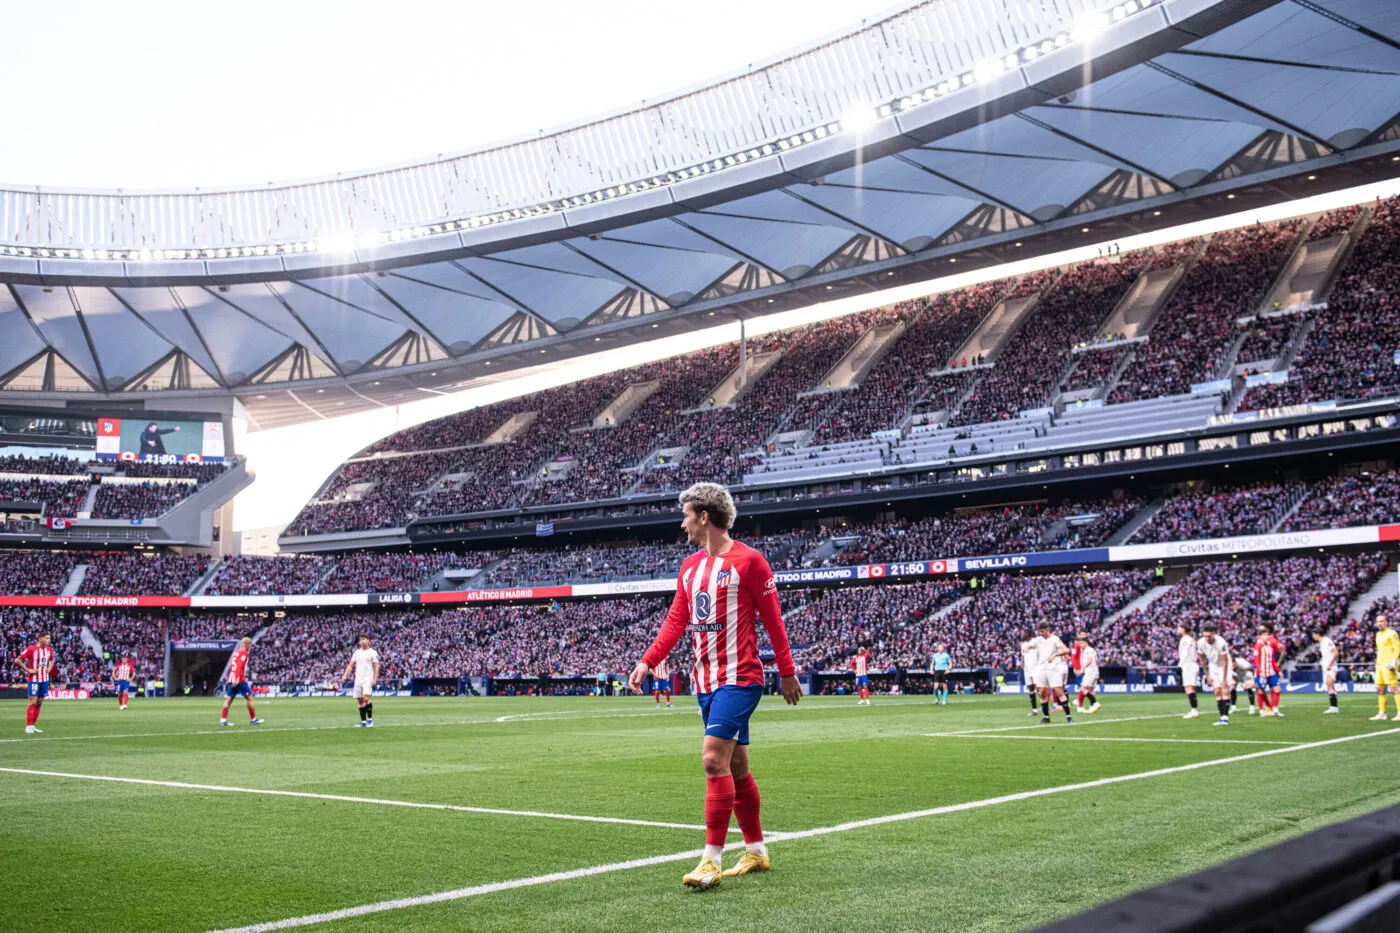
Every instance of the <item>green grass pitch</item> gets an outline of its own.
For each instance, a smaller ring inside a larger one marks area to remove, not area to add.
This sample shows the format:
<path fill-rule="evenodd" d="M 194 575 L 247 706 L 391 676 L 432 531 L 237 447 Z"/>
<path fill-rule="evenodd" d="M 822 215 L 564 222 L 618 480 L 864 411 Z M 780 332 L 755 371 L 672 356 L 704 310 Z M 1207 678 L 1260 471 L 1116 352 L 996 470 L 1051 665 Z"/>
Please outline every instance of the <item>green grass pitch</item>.
<path fill-rule="evenodd" d="M 1366 721 L 1376 708 L 1371 696 L 1344 696 L 1342 716 L 1323 716 L 1324 696 L 1286 696 L 1282 721 L 1236 715 L 1229 729 L 1212 727 L 1208 696 L 1198 721 L 1183 721 L 1184 697 L 1107 698 L 1100 713 L 1046 728 L 1028 717 L 1025 697 L 955 699 L 942 708 L 923 698 L 877 698 L 868 709 L 848 698 L 808 697 L 795 709 L 767 697 L 753 720 L 752 754 L 773 861 L 770 873 L 724 881 L 716 891 L 693 892 L 679 884 L 703 839 L 699 720 L 691 697 L 657 712 L 649 699 L 379 699 L 373 730 L 359 729 L 352 700 L 262 700 L 257 728 L 234 706 L 236 728 L 217 728 L 217 700 L 135 700 L 123 714 L 108 700 L 46 703 L 40 737 L 23 736 L 23 701 L 0 702 L 0 927 L 6 931 L 213 931 L 252 926 L 446 891 L 451 898 L 292 927 L 312 931 L 730 930 L 1019 931 L 1399 800 L 1400 726 Z M 209 785 L 197 788 L 75 779 L 58 773 Z M 519 811 L 512 814 L 396 806 L 391 801 Z M 544 814 L 674 823 L 660 826 L 558 819 Z M 353 800 L 238 793 L 233 788 L 364 798 Z M 1018 795 L 1133 774 L 1141 778 L 1026 796 Z M 845 824 L 931 809 L 933 814 L 854 826 Z M 600 866 L 607 869 L 584 877 L 540 878 Z M 660 856 L 677 857 L 627 869 L 616 865 Z M 476 885 L 532 881 L 474 893 Z"/>

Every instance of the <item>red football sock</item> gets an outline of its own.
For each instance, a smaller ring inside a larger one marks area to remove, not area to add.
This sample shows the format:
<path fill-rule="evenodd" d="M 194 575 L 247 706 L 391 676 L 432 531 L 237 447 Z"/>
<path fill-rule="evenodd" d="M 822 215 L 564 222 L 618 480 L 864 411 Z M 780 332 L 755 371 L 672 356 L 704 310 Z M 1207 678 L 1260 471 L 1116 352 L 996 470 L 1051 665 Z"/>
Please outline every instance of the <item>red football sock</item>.
<path fill-rule="evenodd" d="M 705 799 L 706 844 L 723 846 L 726 842 L 731 818 L 735 805 L 735 783 L 731 774 L 718 777 L 707 778 L 707 791 Z"/>
<path fill-rule="evenodd" d="M 32 725 L 36 725 L 40 717 L 41 707 L 36 705 L 31 707 L 32 713 L 32 719 L 30 723 Z"/>
<path fill-rule="evenodd" d="M 1276 710 L 1278 708 L 1280 700 L 1280 688 L 1273 688 L 1271 691 L 1271 697 L 1270 702 L 1271 708 Z"/>
<path fill-rule="evenodd" d="M 255 712 L 253 707 L 249 704 L 248 711 L 250 721 L 255 718 Z"/>
<path fill-rule="evenodd" d="M 653 694 L 655 703 L 660 703 L 660 691 L 654 691 Z"/>
<path fill-rule="evenodd" d="M 31 705 L 26 706 L 26 726 L 33 726 L 35 719 L 35 707 Z"/>
<path fill-rule="evenodd" d="M 751 772 L 735 781 L 734 813 L 746 843 L 762 842 L 763 838 L 760 819 L 760 796 L 758 787 Z"/>
<path fill-rule="evenodd" d="M 1258 690 L 1256 697 L 1256 706 L 1261 712 L 1265 710 L 1269 709 L 1269 695 L 1267 690 Z"/>

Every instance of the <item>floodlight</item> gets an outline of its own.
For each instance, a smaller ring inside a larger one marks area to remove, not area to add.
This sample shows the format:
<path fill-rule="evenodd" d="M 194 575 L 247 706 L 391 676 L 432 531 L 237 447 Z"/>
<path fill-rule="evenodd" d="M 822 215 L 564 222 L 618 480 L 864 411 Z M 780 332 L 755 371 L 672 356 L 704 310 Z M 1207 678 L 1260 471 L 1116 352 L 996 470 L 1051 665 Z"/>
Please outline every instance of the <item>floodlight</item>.
<path fill-rule="evenodd" d="M 840 126 L 843 131 L 854 133 L 858 135 L 862 133 L 876 122 L 876 114 L 870 107 L 859 105 L 850 109 L 841 117 Z"/>

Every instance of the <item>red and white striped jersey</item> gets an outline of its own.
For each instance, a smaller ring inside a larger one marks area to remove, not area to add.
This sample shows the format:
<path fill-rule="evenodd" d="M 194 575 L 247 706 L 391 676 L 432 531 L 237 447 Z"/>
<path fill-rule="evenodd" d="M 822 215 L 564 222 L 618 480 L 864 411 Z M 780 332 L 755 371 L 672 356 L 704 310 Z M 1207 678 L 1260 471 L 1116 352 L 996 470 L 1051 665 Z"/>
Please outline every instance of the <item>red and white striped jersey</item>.
<path fill-rule="evenodd" d="M 249 657 L 249 652 L 239 647 L 232 654 L 229 662 L 227 682 L 235 685 L 248 679 L 247 672 Z"/>
<path fill-rule="evenodd" d="M 726 685 L 752 685 L 765 683 L 758 649 L 756 619 L 761 616 L 781 676 L 794 676 L 795 667 L 782 618 L 773 571 L 762 554 L 740 542 L 734 542 L 726 553 L 712 558 L 702 550 L 688 557 L 681 565 L 675 598 L 657 637 L 641 659 L 653 669 L 668 656 L 688 627 L 692 634 L 695 659 L 693 681 L 696 693 L 707 693 Z"/>
<path fill-rule="evenodd" d="M 52 647 L 41 647 L 36 644 L 28 647 L 19 655 L 19 659 L 31 672 L 27 676 L 28 682 L 45 682 L 49 680 L 51 670 L 55 665 L 55 657 Z"/>
<path fill-rule="evenodd" d="M 868 664 L 870 656 L 868 651 L 862 651 L 854 656 L 850 663 L 851 668 L 856 676 L 866 676 L 868 673 Z"/>
<path fill-rule="evenodd" d="M 133 679 L 134 671 L 133 667 L 128 661 L 122 661 L 114 667 L 113 676 L 113 681 L 119 681 L 124 680 L 129 681 Z"/>
<path fill-rule="evenodd" d="M 1254 663 L 1257 676 L 1267 677 L 1279 674 L 1278 660 L 1281 653 L 1281 643 L 1275 638 L 1270 638 L 1256 642 L 1254 652 Z"/>
<path fill-rule="evenodd" d="M 669 662 L 665 659 L 663 659 L 653 667 L 653 679 L 661 681 L 669 681 L 671 678 L 671 673 L 669 667 Z"/>

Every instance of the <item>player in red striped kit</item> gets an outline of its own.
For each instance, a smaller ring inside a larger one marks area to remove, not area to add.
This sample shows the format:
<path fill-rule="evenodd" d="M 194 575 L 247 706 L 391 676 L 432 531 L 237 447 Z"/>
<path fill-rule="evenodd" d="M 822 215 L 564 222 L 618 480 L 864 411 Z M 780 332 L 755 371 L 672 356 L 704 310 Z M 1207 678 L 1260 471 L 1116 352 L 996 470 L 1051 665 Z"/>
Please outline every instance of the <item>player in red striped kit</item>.
<path fill-rule="evenodd" d="M 1260 717 L 1272 716 L 1282 718 L 1283 715 L 1279 709 L 1280 695 L 1280 668 L 1283 652 L 1283 644 L 1273 635 L 1272 627 L 1267 624 L 1261 624 L 1254 648 L 1255 683 L 1257 692 L 1257 703 Z"/>
<path fill-rule="evenodd" d="M 868 677 L 868 668 L 871 656 L 869 650 L 863 647 L 859 647 L 850 662 L 850 666 L 855 676 L 855 683 L 859 698 L 858 705 L 870 705 L 870 697 Z"/>
<path fill-rule="evenodd" d="M 50 646 L 50 635 L 41 633 L 36 639 L 36 643 L 28 647 L 14 659 L 14 663 L 21 667 L 27 675 L 28 703 L 26 710 L 26 734 L 43 734 L 37 727 L 43 700 L 48 694 L 49 682 L 56 665 L 55 653 Z"/>
<path fill-rule="evenodd" d="M 652 690 L 656 708 L 660 709 L 663 694 L 667 708 L 672 708 L 671 683 L 671 673 L 667 659 L 663 659 L 652 669 Z"/>
<path fill-rule="evenodd" d="M 127 710 L 129 699 L 130 681 L 134 679 L 134 664 L 132 658 L 128 657 L 119 661 L 114 667 L 112 676 L 119 703 L 119 710 Z"/>
<path fill-rule="evenodd" d="M 228 717 L 229 708 L 234 698 L 240 695 L 246 699 L 250 725 L 260 724 L 264 721 L 256 717 L 252 699 L 251 688 L 248 678 L 249 654 L 253 639 L 245 636 L 230 657 L 226 670 L 227 691 L 221 714 L 220 726 L 229 726 Z"/>
<path fill-rule="evenodd" d="M 701 755 L 707 781 L 705 804 L 706 848 L 698 867 L 682 879 L 687 886 L 705 889 L 719 884 L 721 879 L 769 869 L 770 863 L 761 828 L 759 791 L 749 767 L 748 722 L 765 690 L 765 675 L 758 651 L 756 621 L 761 616 L 778 667 L 781 692 L 788 704 L 796 704 L 802 695 L 779 605 L 774 574 L 762 554 L 729 536 L 736 512 L 732 497 L 722 485 L 697 482 L 678 497 L 683 510 L 682 528 L 691 544 L 702 548 L 682 562 L 675 598 L 658 635 L 629 676 L 630 690 L 640 695 L 646 677 L 668 655 L 688 628 L 692 636 L 695 660 L 692 677 L 705 729 Z M 737 818 L 746 848 L 738 864 L 725 872 L 721 868 L 721 858 L 732 816 Z"/>

